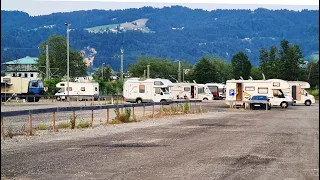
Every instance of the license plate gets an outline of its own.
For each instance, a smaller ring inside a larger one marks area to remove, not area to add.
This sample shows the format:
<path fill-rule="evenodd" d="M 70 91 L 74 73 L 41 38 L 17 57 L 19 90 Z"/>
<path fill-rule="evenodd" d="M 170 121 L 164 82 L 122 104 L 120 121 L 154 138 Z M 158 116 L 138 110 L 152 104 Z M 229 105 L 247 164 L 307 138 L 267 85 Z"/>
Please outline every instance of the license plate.
<path fill-rule="evenodd" d="M 260 108 L 260 105 L 258 104 L 253 105 L 255 106 L 259 106 Z"/>

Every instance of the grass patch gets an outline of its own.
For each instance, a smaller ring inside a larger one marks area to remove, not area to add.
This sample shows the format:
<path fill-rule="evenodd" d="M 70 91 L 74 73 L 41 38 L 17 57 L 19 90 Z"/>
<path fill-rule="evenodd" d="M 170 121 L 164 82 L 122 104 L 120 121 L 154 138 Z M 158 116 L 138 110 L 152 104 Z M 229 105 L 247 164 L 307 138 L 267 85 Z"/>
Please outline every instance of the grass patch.
<path fill-rule="evenodd" d="M 119 108 L 118 108 L 114 109 L 114 111 L 116 116 L 115 119 L 110 123 L 113 124 L 118 124 L 125 123 L 136 122 L 136 120 L 134 117 L 132 120 L 130 119 L 131 115 L 131 108 L 125 108 L 125 112 L 124 113 L 120 113 Z"/>
<path fill-rule="evenodd" d="M 6 136 L 10 138 L 14 137 L 13 136 L 13 128 L 10 126 L 8 126 L 7 131 L 7 135 Z"/>
<path fill-rule="evenodd" d="M 47 125 L 43 124 L 39 124 L 41 125 L 38 125 L 37 129 L 40 130 L 46 130 L 47 129 Z"/>
<path fill-rule="evenodd" d="M 66 122 L 62 122 L 58 124 L 57 127 L 59 129 L 66 129 L 70 127 L 70 123 Z"/>
<path fill-rule="evenodd" d="M 87 128 L 91 125 L 90 124 L 89 122 L 83 122 L 81 120 L 77 126 L 77 128 Z"/>

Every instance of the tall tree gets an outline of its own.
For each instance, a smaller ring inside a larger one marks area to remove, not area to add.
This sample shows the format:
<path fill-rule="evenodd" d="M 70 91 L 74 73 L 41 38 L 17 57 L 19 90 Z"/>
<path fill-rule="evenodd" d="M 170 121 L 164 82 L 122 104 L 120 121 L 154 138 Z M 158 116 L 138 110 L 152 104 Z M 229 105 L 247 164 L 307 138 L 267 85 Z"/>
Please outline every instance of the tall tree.
<path fill-rule="evenodd" d="M 203 57 L 202 59 L 195 64 L 193 72 L 193 76 L 194 80 L 198 83 L 205 84 L 203 83 L 215 82 L 217 77 L 217 73 L 215 67 L 209 57 Z"/>
<path fill-rule="evenodd" d="M 107 67 L 101 67 L 97 68 L 96 72 L 94 73 L 93 78 L 97 80 L 110 81 L 110 78 L 112 74 L 112 67 L 111 69 L 110 65 L 105 66 Z"/>
<path fill-rule="evenodd" d="M 280 69 L 279 76 L 280 74 L 280 79 L 289 80 L 298 80 L 300 72 L 300 68 L 303 63 L 303 58 L 299 45 L 289 45 L 289 42 L 286 40 L 282 40 L 281 43 L 281 47 L 279 57 L 280 61 L 279 65 Z"/>
<path fill-rule="evenodd" d="M 36 66 L 38 70 L 40 76 L 43 80 L 46 75 L 46 44 L 49 48 L 49 61 L 51 72 L 51 77 L 62 78 L 67 76 L 67 50 L 66 37 L 54 35 L 49 37 L 47 41 L 41 43 L 39 48 L 40 50 L 40 54 L 38 58 Z M 87 75 L 87 67 L 79 51 L 73 51 L 70 46 L 69 51 L 69 70 L 70 78 L 85 76 Z"/>
<path fill-rule="evenodd" d="M 249 61 L 248 57 L 245 53 L 241 52 L 238 53 L 232 57 L 232 64 L 233 74 L 234 78 L 238 79 L 241 75 L 244 79 L 248 79 L 250 75 L 251 69 L 252 66 L 250 61 Z"/>
<path fill-rule="evenodd" d="M 314 61 L 314 60 L 309 63 L 307 69 L 308 67 L 308 78 L 307 80 L 313 88 L 319 88 L 319 61 L 315 62 L 317 61 Z"/>
<path fill-rule="evenodd" d="M 232 69 L 231 64 L 229 64 L 224 60 L 218 57 L 219 56 L 214 56 L 212 61 L 214 66 L 217 73 L 217 75 L 215 79 L 217 83 L 225 83 L 227 80 L 232 79 Z"/>

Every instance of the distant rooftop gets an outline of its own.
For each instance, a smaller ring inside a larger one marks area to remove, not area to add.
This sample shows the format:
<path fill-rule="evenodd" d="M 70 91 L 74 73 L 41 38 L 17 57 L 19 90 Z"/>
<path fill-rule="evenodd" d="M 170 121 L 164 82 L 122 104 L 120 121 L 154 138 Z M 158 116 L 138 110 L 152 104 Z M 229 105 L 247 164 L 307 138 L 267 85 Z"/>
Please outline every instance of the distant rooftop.
<path fill-rule="evenodd" d="M 8 65 L 24 64 L 37 64 L 36 60 L 39 58 L 35 57 L 32 57 L 26 56 L 26 57 L 16 60 L 9 61 L 5 63 L 2 63 Z"/>

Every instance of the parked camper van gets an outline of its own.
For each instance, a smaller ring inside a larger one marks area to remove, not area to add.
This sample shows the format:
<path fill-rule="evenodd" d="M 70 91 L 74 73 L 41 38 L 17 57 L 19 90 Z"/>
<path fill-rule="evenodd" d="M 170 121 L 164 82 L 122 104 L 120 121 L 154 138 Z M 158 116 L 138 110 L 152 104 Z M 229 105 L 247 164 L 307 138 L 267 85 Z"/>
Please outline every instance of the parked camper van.
<path fill-rule="evenodd" d="M 94 96 L 95 100 L 99 95 L 99 85 L 98 83 L 88 82 L 69 82 L 69 95 L 72 96 L 74 96 L 71 98 L 79 98 L 79 100 L 87 99 L 91 99 L 92 98 L 87 96 Z M 67 82 L 60 82 L 55 86 L 59 89 L 57 93 L 55 93 L 57 100 L 64 100 L 66 99 L 67 91 Z M 74 97 L 75 94 L 78 97 Z"/>
<path fill-rule="evenodd" d="M 145 79 L 133 78 L 129 78 L 124 82 L 123 91 L 123 95 L 125 99 L 125 101 L 130 102 L 142 103 L 143 102 L 159 102 L 172 101 L 173 99 L 173 95 L 169 93 L 169 88 L 173 86 L 173 84 L 170 80 L 164 79 Z"/>
<path fill-rule="evenodd" d="M 170 92 L 173 94 L 175 99 L 191 99 L 208 100 L 212 100 L 213 96 L 210 90 L 207 86 L 203 84 L 189 83 L 173 83 L 173 87 L 170 88 Z"/>
<path fill-rule="evenodd" d="M 226 96 L 226 85 L 221 83 L 208 83 L 205 85 L 207 85 L 213 95 L 213 98 L 216 99 L 224 99 Z"/>
<path fill-rule="evenodd" d="M 272 106 L 280 106 L 283 108 L 287 108 L 288 106 L 293 104 L 293 100 L 290 94 L 285 94 L 283 90 L 287 90 L 285 92 L 289 90 L 290 86 L 288 82 L 280 79 L 270 79 L 268 80 L 228 80 L 226 84 L 226 103 L 229 104 L 229 101 L 236 101 L 236 105 L 243 105 L 243 103 L 250 100 L 253 95 L 267 95 Z"/>
<path fill-rule="evenodd" d="M 288 81 L 288 82 L 290 85 L 290 89 L 284 93 L 291 94 L 294 101 L 294 104 L 306 104 L 304 105 L 309 106 L 313 103 L 315 103 L 315 99 L 313 95 L 310 95 L 306 89 L 310 88 L 310 84 L 308 82 L 300 81 Z"/>

